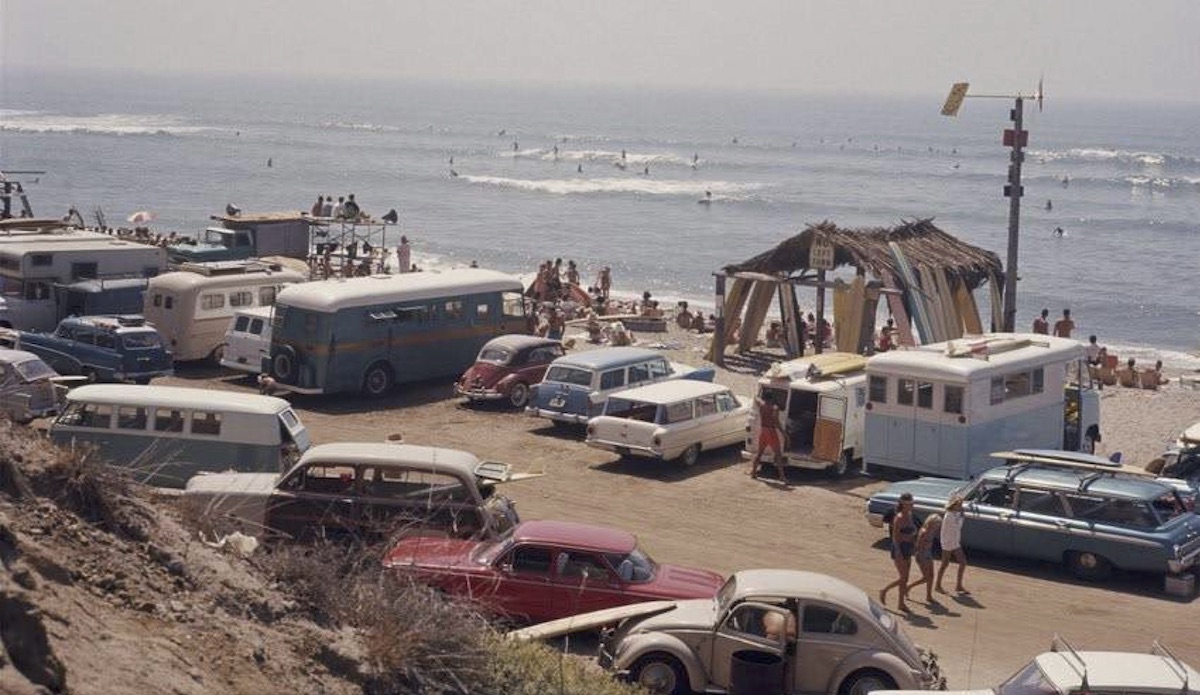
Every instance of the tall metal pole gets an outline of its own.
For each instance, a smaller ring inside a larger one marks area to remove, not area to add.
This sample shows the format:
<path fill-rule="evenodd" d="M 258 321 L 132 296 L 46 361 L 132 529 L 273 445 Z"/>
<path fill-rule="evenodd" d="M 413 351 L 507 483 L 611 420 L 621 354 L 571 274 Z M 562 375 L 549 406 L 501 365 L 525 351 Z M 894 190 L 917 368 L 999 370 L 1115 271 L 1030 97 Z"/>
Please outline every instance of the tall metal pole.
<path fill-rule="evenodd" d="M 1005 188 L 1005 194 L 1010 200 L 1007 258 L 1003 304 L 1004 332 L 1015 332 L 1016 298 L 1016 291 L 1018 275 L 1018 258 L 1020 201 L 1023 194 L 1023 188 L 1021 184 L 1021 170 L 1024 157 L 1023 150 L 1027 140 L 1027 133 L 1023 128 L 1023 97 L 1017 96 L 1011 116 L 1014 126 L 1013 130 L 1005 132 L 1005 144 L 1012 146 L 1010 161 L 1008 184 Z"/>

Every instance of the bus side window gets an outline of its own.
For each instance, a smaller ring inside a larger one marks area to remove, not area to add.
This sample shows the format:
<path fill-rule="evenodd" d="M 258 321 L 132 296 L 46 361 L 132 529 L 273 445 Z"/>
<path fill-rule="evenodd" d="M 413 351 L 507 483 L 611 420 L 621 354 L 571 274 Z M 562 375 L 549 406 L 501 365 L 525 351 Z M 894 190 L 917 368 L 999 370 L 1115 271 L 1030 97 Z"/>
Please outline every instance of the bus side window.
<path fill-rule="evenodd" d="M 147 410 L 143 407 L 123 406 L 118 407 L 118 416 L 117 429 L 143 430 L 146 428 L 147 420 Z"/>
<path fill-rule="evenodd" d="M 476 320 L 487 322 L 489 318 L 490 310 L 489 304 L 484 303 L 479 303 L 476 308 Z"/>
<path fill-rule="evenodd" d="M 221 414 L 209 411 L 194 411 L 192 415 L 192 421 L 191 432 L 194 434 L 215 436 L 219 436 L 221 432 Z"/>
<path fill-rule="evenodd" d="M 463 302 L 459 300 L 452 300 L 444 303 L 444 311 L 445 317 L 449 320 L 458 320 L 462 315 Z"/>

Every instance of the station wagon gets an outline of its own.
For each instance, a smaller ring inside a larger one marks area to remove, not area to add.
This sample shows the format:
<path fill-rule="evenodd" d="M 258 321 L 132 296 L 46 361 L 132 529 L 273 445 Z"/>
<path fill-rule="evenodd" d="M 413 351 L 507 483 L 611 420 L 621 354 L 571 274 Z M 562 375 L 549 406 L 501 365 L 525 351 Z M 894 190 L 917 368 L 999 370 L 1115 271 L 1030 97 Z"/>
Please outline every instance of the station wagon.
<path fill-rule="evenodd" d="M 269 539 L 294 539 L 379 540 L 391 532 L 406 529 L 461 538 L 489 538 L 507 531 L 519 521 L 514 505 L 505 497 L 494 494 L 496 483 L 519 479 L 530 474 L 514 474 L 506 464 L 481 461 L 472 454 L 456 450 L 389 443 L 333 443 L 311 448 L 291 469 L 282 474 L 258 473 L 219 473 L 199 475 L 189 480 L 183 495 L 184 504 L 200 518 L 203 525 L 223 534 L 235 530 Z"/>
<path fill-rule="evenodd" d="M 671 362 L 654 350 L 631 347 L 612 347 L 586 351 L 558 358 L 549 367 L 542 382 L 535 386 L 527 412 L 531 415 L 550 419 L 557 425 L 584 424 L 591 418 L 601 414 L 605 399 L 613 393 L 628 388 L 674 379 L 688 379 L 711 382 L 715 374 L 713 368 L 696 368 Z"/>
<path fill-rule="evenodd" d="M 1019 461 L 988 470 L 975 481 L 965 482 L 939 478 L 924 478 L 894 484 L 868 499 L 867 520 L 874 526 L 885 527 L 902 492 L 912 493 L 917 518 L 942 511 L 950 498 L 960 496 L 965 501 L 962 542 L 965 548 L 1065 564 L 1076 577 L 1093 580 L 1105 579 L 1114 568 L 1171 575 L 1194 568 L 1200 555 L 1200 517 L 1187 510 L 1187 504 L 1174 486 L 1147 475 L 1132 474 L 1103 465 L 1063 460 L 1056 462 Z"/>
<path fill-rule="evenodd" d="M 726 387 L 718 384 L 688 380 L 673 380 L 617 392 L 606 400 L 603 414 L 589 421 L 586 443 L 591 446 L 629 456 L 678 461 L 685 467 L 694 465 L 702 451 L 740 443 L 744 437 L 750 405 L 747 399 L 739 398 Z"/>
<path fill-rule="evenodd" d="M 35 353 L 60 374 L 84 376 L 88 381 L 148 383 L 155 377 L 173 375 L 173 362 L 171 353 L 167 351 L 157 330 L 138 315 L 100 315 L 64 318 L 53 333 L 18 332 L 17 344 L 20 348 Z"/>

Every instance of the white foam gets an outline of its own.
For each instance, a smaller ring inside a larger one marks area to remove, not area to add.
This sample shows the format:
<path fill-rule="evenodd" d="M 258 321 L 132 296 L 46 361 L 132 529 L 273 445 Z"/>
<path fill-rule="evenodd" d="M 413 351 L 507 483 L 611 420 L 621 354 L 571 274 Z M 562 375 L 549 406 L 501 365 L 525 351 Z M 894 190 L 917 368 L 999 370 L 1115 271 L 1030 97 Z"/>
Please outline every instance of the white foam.
<path fill-rule="evenodd" d="M 1135 359 L 1137 364 L 1141 366 L 1150 366 L 1157 360 L 1162 360 L 1164 367 L 1169 370 L 1180 370 L 1189 371 L 1200 370 L 1200 354 L 1174 350 L 1161 349 L 1139 345 L 1128 345 L 1110 344 L 1106 346 L 1109 354 L 1117 355 L 1122 363 L 1131 357 Z"/>
<path fill-rule="evenodd" d="M 7 117 L 0 125 L 0 131 L 38 133 L 85 133 L 115 135 L 187 135 L 216 130 L 211 127 L 187 125 L 183 118 L 170 115 L 100 114 L 92 116 L 70 116 L 30 112 L 29 115 Z"/>
<path fill-rule="evenodd" d="M 765 188 L 764 184 L 748 183 L 736 183 L 725 181 L 704 181 L 660 179 L 652 177 L 634 176 L 619 178 L 584 178 L 536 180 L 489 176 L 461 175 L 460 179 L 475 184 L 562 195 L 601 193 L 631 193 L 651 195 L 699 197 L 710 191 L 727 199 L 748 198 L 745 194 Z"/>
<path fill-rule="evenodd" d="M 559 160 L 582 163 L 587 162 L 601 162 L 615 164 L 623 163 L 630 168 L 640 170 L 648 166 L 666 166 L 691 165 L 691 159 L 681 157 L 671 153 L 635 153 L 626 151 L 624 158 L 621 151 L 603 150 L 568 150 L 560 146 L 557 155 L 552 148 L 534 148 L 502 151 L 498 152 L 498 156 L 516 159 L 529 159 L 545 161 Z"/>
<path fill-rule="evenodd" d="M 1052 150 L 1031 150 L 1029 155 L 1043 161 L 1053 161 L 1076 160 L 1087 162 L 1102 162 L 1113 161 L 1135 163 L 1145 166 L 1160 166 L 1167 160 L 1164 154 L 1106 148 L 1072 148 L 1064 151 Z"/>

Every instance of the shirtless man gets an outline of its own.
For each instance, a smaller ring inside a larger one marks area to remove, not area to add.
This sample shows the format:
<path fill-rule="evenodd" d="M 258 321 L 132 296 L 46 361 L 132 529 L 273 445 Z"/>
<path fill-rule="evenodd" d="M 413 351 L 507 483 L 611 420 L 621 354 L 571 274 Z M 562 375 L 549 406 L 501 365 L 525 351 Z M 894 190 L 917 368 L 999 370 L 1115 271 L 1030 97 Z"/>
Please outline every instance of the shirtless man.
<path fill-rule="evenodd" d="M 780 410 L 772 399 L 759 396 L 756 401 L 759 424 L 758 448 L 751 462 L 749 474 L 756 478 L 759 477 L 759 466 L 764 451 L 769 447 L 773 454 L 773 463 L 780 481 L 787 481 L 783 465 L 783 457 L 782 446 L 783 434 L 780 419 Z"/>
<path fill-rule="evenodd" d="M 1041 312 L 1040 316 L 1034 319 L 1032 327 L 1032 332 L 1036 334 L 1049 334 L 1048 309 L 1043 308 Z"/>
<path fill-rule="evenodd" d="M 1075 325 L 1071 317 L 1069 308 L 1063 310 L 1062 318 L 1055 323 L 1053 331 L 1055 336 L 1065 338 L 1070 338 Z"/>

